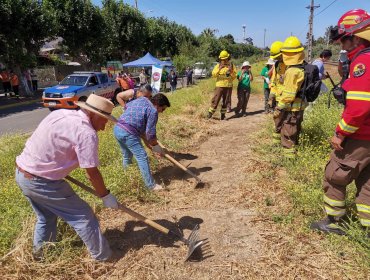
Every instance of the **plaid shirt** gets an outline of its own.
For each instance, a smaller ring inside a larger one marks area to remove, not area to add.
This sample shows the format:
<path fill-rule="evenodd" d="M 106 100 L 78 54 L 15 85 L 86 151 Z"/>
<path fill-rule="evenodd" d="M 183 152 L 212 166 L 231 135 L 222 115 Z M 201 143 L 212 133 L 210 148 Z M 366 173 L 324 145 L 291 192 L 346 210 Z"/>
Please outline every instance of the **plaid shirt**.
<path fill-rule="evenodd" d="M 144 97 L 140 97 L 128 103 L 124 112 L 119 119 L 118 125 L 130 133 L 135 135 L 139 137 L 145 133 L 147 140 L 151 140 L 156 138 L 156 126 L 158 119 L 158 113 L 156 109 L 148 98 Z"/>

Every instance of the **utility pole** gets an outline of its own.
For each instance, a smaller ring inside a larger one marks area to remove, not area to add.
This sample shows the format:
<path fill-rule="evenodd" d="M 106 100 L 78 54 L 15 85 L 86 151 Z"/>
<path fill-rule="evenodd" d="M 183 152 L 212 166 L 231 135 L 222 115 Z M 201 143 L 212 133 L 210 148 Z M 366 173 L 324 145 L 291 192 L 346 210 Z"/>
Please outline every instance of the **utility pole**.
<path fill-rule="evenodd" d="M 266 47 L 265 41 L 266 39 L 266 27 L 264 30 L 264 50 Z"/>
<path fill-rule="evenodd" d="M 246 43 L 246 25 L 244 25 L 246 24 L 242 25 L 243 31 L 243 43 Z"/>
<path fill-rule="evenodd" d="M 314 11 L 315 9 L 320 7 L 320 5 L 315 6 L 314 4 L 314 0 L 311 0 L 311 5 L 306 7 L 306 8 L 310 10 L 309 24 L 308 43 L 308 62 L 311 62 L 312 56 L 313 38 L 313 23 Z"/>
<path fill-rule="evenodd" d="M 139 1 L 135 0 L 135 6 L 137 10 L 138 8 L 138 2 Z"/>

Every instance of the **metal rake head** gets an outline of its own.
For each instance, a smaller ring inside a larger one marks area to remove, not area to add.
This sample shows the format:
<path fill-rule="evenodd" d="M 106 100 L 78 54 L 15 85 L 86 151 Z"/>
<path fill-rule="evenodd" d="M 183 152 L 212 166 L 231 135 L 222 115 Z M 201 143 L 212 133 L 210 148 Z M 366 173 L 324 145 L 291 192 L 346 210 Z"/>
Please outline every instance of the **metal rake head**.
<path fill-rule="evenodd" d="M 187 261 L 197 248 L 201 246 L 203 242 L 203 240 L 199 240 L 199 224 L 197 224 L 192 231 L 189 236 L 185 243 L 188 247 L 188 253 L 185 259 L 185 261 Z"/>

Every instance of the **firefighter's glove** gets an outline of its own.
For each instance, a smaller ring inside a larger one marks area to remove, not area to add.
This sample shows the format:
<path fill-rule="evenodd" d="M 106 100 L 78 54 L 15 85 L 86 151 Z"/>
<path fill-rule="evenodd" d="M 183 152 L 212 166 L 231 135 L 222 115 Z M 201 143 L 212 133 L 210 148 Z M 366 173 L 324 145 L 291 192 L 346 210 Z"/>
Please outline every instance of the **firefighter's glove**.
<path fill-rule="evenodd" d="M 118 209 L 119 207 L 118 201 L 117 200 L 115 196 L 109 193 L 105 196 L 101 198 L 105 207 L 109 208 Z"/>
<path fill-rule="evenodd" d="M 152 149 L 153 152 L 161 156 L 164 156 L 165 154 L 165 152 L 163 148 L 157 144 L 158 145 L 153 146 Z"/>
<path fill-rule="evenodd" d="M 341 87 L 337 86 L 335 86 L 332 91 L 333 91 L 333 95 L 334 97 L 338 102 L 339 103 L 345 105 L 346 98 L 346 94 L 345 90 Z"/>
<path fill-rule="evenodd" d="M 276 119 L 280 117 L 282 113 L 282 110 L 275 108 L 275 110 L 273 114 L 273 118 Z"/>

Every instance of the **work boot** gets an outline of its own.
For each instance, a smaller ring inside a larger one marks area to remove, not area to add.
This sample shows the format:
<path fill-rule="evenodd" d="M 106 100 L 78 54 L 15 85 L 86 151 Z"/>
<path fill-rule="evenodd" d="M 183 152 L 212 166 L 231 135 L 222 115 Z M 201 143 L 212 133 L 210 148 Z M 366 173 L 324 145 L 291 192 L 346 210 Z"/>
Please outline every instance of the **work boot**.
<path fill-rule="evenodd" d="M 212 117 L 213 114 L 210 112 L 208 112 L 207 119 L 213 118 Z"/>
<path fill-rule="evenodd" d="M 221 114 L 221 120 L 224 120 L 225 118 L 225 114 Z"/>
<path fill-rule="evenodd" d="M 335 220 L 333 216 L 328 216 L 324 219 L 316 222 L 314 222 L 311 224 L 310 229 L 317 230 L 321 231 L 325 233 L 333 233 L 339 235 L 344 235 L 346 234 L 344 230 L 340 228 L 340 226 L 339 222 Z"/>

